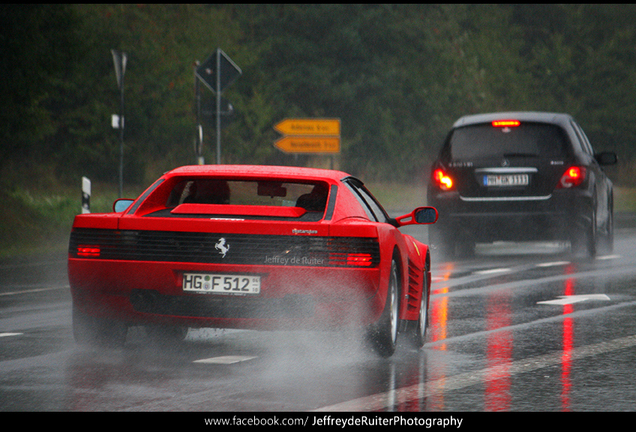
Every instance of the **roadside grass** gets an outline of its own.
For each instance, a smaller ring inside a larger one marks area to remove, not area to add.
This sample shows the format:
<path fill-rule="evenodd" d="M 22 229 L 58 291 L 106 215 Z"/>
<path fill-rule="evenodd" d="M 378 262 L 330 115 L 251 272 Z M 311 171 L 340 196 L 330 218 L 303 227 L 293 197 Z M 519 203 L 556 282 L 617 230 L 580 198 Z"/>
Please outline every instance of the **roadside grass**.
<path fill-rule="evenodd" d="M 3 204 L 0 210 L 0 258 L 3 258 L 64 250 L 67 246 L 74 215 L 81 213 L 81 191 L 79 187 L 56 188 L 55 192 L 47 190 L 17 188 L 11 191 L 0 191 L 0 200 Z M 426 205 L 426 187 L 420 184 L 382 183 L 370 183 L 366 185 L 390 213 L 407 212 L 419 206 Z M 118 198 L 117 185 L 99 184 L 92 187 L 91 213 L 110 212 L 114 201 Z M 615 187 L 615 212 L 636 212 L 636 187 Z M 142 185 L 125 191 L 124 197 L 136 198 L 143 190 Z"/>
<path fill-rule="evenodd" d="M 427 205 L 426 190 L 426 186 L 422 184 L 382 183 L 367 182 L 365 184 L 372 193 L 389 213 L 394 212 L 408 212 L 418 207 Z"/>
<path fill-rule="evenodd" d="M 614 212 L 636 212 L 636 187 L 614 187 Z"/>
<path fill-rule="evenodd" d="M 81 190 L 79 186 L 74 188 L 70 187 L 58 187 L 53 191 L 49 189 L 31 189 L 15 187 L 11 190 L 0 190 L 0 201 L 3 205 L 0 209 L 0 258 L 29 255 L 43 253 L 62 251 L 66 248 L 74 217 L 81 212 Z M 110 212 L 114 201 L 118 198 L 117 186 L 105 185 L 93 185 L 91 201 L 91 212 Z M 136 191 L 128 197 L 136 197 L 140 192 Z"/>

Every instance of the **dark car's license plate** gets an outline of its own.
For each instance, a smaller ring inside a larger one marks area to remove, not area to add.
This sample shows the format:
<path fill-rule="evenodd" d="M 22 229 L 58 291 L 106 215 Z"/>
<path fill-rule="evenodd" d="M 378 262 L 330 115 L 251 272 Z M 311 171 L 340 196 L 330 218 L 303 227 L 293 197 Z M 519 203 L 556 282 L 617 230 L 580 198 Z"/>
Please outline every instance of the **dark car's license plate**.
<path fill-rule="evenodd" d="M 513 175 L 484 175 L 483 181 L 485 186 L 524 186 L 529 184 L 529 174 L 515 174 Z"/>

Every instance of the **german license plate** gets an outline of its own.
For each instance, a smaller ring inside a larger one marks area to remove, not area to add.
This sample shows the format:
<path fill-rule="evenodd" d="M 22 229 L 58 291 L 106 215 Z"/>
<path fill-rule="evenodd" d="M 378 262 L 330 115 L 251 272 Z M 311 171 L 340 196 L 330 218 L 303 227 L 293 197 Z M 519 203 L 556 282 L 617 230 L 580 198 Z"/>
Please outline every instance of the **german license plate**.
<path fill-rule="evenodd" d="M 514 174 L 512 175 L 488 175 L 484 176 L 484 186 L 525 186 L 529 184 L 529 174 Z"/>
<path fill-rule="evenodd" d="M 219 294 L 251 295 L 260 293 L 260 276 L 233 275 L 229 274 L 188 273 L 184 273 L 183 276 L 182 288 L 184 292 L 189 292 Z"/>

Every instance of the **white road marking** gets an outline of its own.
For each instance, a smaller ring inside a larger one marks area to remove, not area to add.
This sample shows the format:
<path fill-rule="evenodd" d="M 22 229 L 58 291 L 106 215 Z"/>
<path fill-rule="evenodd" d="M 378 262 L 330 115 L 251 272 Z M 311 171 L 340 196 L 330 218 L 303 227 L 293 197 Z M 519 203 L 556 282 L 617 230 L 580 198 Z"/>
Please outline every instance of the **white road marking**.
<path fill-rule="evenodd" d="M 585 294 L 583 295 L 573 295 L 559 296 L 559 299 L 544 301 L 540 301 L 536 304 L 562 305 L 572 304 L 589 300 L 596 300 L 609 301 L 610 299 L 607 295 L 603 294 Z"/>
<path fill-rule="evenodd" d="M 42 288 L 38 288 L 20 291 L 16 291 L 0 293 L 0 296 L 8 296 L 26 294 L 49 291 L 51 290 L 70 289 L 70 285 L 66 285 L 64 286 L 54 287 Z"/>
<path fill-rule="evenodd" d="M 570 261 L 557 261 L 553 262 L 550 262 L 542 263 L 535 265 L 538 267 L 550 267 L 557 266 L 566 265 L 570 264 Z"/>
<path fill-rule="evenodd" d="M 495 274 L 500 273 L 509 272 L 512 270 L 508 268 L 497 268 L 495 269 L 491 269 L 478 271 L 474 272 L 474 274 L 483 275 Z"/>
<path fill-rule="evenodd" d="M 621 255 L 606 255 L 602 256 L 598 256 L 597 255 L 596 260 L 604 260 L 617 259 L 621 257 Z"/>
<path fill-rule="evenodd" d="M 5 333 L 0 333 L 0 337 L 7 337 L 23 335 L 23 333 L 13 333 L 7 332 Z"/>
<path fill-rule="evenodd" d="M 496 366 L 420 383 L 373 395 L 319 408 L 313 411 L 380 411 L 392 408 L 397 405 L 423 399 L 447 392 L 485 383 L 490 380 L 499 379 L 503 376 L 512 376 L 522 373 L 533 371 L 563 363 L 564 351 L 555 351 L 555 352 L 535 357 L 528 358 Z M 609 352 L 636 346 L 636 335 L 624 337 L 576 348 L 568 352 L 570 361 L 581 359 Z"/>
<path fill-rule="evenodd" d="M 481 270 L 473 272 L 472 275 L 484 276 L 495 275 L 503 273 L 522 272 L 528 270 L 529 266 L 519 266 L 521 267 L 509 268 L 500 268 Z M 436 283 L 443 282 L 451 286 L 463 283 L 466 277 L 453 278 L 434 276 L 433 275 L 432 282 Z M 571 261 L 554 261 L 544 263 L 534 264 L 535 267 L 544 268 L 549 267 L 569 265 Z M 614 255 L 597 256 L 595 259 L 600 261 L 603 260 L 612 260 L 621 258 L 621 255 L 614 254 Z M 583 275 L 604 273 L 608 270 L 605 269 L 600 269 L 581 273 Z M 632 268 L 630 267 L 619 271 L 623 272 L 632 272 Z M 566 275 L 562 277 L 570 278 L 575 275 Z M 442 272 L 438 268 L 435 272 L 437 273 Z"/>
<path fill-rule="evenodd" d="M 216 357 L 204 359 L 195 360 L 194 363 L 217 364 L 233 364 L 250 360 L 258 358 L 254 356 L 219 356 L 221 357 Z"/>

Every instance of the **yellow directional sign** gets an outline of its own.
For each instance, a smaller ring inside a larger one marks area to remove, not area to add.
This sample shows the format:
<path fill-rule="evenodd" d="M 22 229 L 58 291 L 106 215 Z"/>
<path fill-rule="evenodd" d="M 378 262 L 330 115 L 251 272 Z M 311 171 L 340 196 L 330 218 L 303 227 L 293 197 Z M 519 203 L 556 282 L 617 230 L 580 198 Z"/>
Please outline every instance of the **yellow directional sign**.
<path fill-rule="evenodd" d="M 274 126 L 275 130 L 284 135 L 295 136 L 340 136 L 340 119 L 286 119 Z"/>
<path fill-rule="evenodd" d="M 314 154 L 323 153 L 327 153 L 331 154 L 340 152 L 340 119 L 304 118 L 305 119 L 286 119 L 275 125 L 274 129 L 285 136 L 274 143 L 274 146 L 286 153 L 310 153 Z"/>
<path fill-rule="evenodd" d="M 333 137 L 287 136 L 276 141 L 274 145 L 280 150 L 286 153 L 340 153 L 340 137 Z"/>

